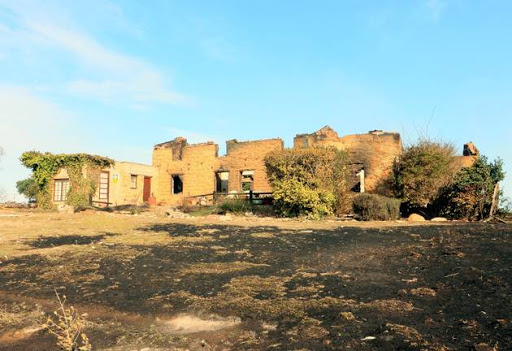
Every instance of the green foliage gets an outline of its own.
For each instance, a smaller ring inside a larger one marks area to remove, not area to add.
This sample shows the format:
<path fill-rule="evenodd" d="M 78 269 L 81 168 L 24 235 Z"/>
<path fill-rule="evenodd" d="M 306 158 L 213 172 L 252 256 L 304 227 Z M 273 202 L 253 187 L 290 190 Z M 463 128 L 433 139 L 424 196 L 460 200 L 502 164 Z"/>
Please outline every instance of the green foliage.
<path fill-rule="evenodd" d="M 86 167 L 78 163 L 72 163 L 66 167 L 70 181 L 71 186 L 67 198 L 67 203 L 75 207 L 84 208 L 90 206 L 92 197 L 96 190 L 96 185 L 99 178 L 99 174 L 101 170 L 100 166 L 90 164 Z"/>
<path fill-rule="evenodd" d="M 330 146 L 329 148 L 291 149 L 272 152 L 265 157 L 265 164 L 268 178 L 274 190 L 274 204 L 277 212 L 285 216 L 307 216 L 315 218 L 327 215 L 346 213 L 348 205 L 348 177 L 347 154 Z"/>
<path fill-rule="evenodd" d="M 23 195 L 31 202 L 35 201 L 38 193 L 39 188 L 37 183 L 33 177 L 29 177 L 29 178 L 22 180 L 21 180 L 16 183 L 16 187 L 19 194 Z"/>
<path fill-rule="evenodd" d="M 276 208 L 283 216 L 307 216 L 314 219 L 333 214 L 336 201 L 334 192 L 321 189 L 314 189 L 301 182 L 296 179 L 285 179 L 274 184 L 274 203 Z"/>
<path fill-rule="evenodd" d="M 401 201 L 399 199 L 391 198 L 375 194 L 361 194 L 353 198 L 353 210 L 357 217 L 364 221 L 379 220 L 395 220 L 399 218 Z"/>
<path fill-rule="evenodd" d="M 90 204 L 90 199 L 94 193 L 97 180 L 97 176 L 102 168 L 110 167 L 115 162 L 109 158 L 80 153 L 81 154 L 59 154 L 43 153 L 35 151 L 24 152 L 20 157 L 20 160 L 23 165 L 33 171 L 33 178 L 38 185 L 37 202 L 39 207 L 49 209 L 53 207 L 51 189 L 52 180 L 60 168 L 65 168 L 68 172 L 70 179 L 70 188 L 67 200 L 67 204 L 74 206 L 86 206 Z"/>
<path fill-rule="evenodd" d="M 439 201 L 442 214 L 451 218 L 476 220 L 485 218 L 489 213 L 495 186 L 499 182 L 505 178 L 505 174 L 503 170 L 503 162 L 500 158 L 490 163 L 485 156 L 481 156 L 472 167 L 464 168 L 457 173 L 453 183 L 444 189 L 443 193 Z"/>
<path fill-rule="evenodd" d="M 412 206 L 425 207 L 434 202 L 438 197 L 441 190 L 450 183 L 454 175 L 453 159 L 455 151 L 452 145 L 424 140 L 420 140 L 418 143 L 410 146 L 405 149 L 399 161 L 395 163 L 391 181 L 395 196 L 410 204 Z"/>

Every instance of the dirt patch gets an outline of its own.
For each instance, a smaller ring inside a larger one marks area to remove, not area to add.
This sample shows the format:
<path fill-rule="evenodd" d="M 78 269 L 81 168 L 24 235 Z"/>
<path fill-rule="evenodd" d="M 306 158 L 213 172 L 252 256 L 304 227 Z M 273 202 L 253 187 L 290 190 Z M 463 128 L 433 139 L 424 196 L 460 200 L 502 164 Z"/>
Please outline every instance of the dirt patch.
<path fill-rule="evenodd" d="M 11 344 L 15 343 L 21 340 L 23 340 L 29 338 L 35 333 L 39 332 L 44 329 L 43 328 L 39 326 L 35 326 L 31 327 L 26 327 L 21 329 L 8 332 L 7 332 L 2 335 L 0 335 L 0 343 Z"/>
<path fill-rule="evenodd" d="M 178 335 L 183 335 L 204 332 L 210 332 L 234 327 L 241 324 L 241 319 L 236 317 L 228 317 L 224 318 L 216 315 L 210 315 L 206 317 L 201 317 L 187 314 L 183 314 L 167 320 L 157 319 L 157 323 L 165 328 L 170 333 Z"/>

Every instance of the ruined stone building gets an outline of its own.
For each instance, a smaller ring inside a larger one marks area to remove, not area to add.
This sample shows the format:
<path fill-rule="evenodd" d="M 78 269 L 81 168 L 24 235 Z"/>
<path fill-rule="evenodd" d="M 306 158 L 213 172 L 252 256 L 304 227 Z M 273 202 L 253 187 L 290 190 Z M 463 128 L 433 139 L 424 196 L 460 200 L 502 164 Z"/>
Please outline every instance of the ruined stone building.
<path fill-rule="evenodd" d="M 238 141 L 234 139 L 226 142 L 226 155 L 218 156 L 219 146 L 212 142 L 189 144 L 184 137 L 178 137 L 173 140 L 155 145 L 153 149 L 152 165 L 145 165 L 127 162 L 118 162 L 109 169 L 103 170 L 96 195 L 92 201 L 101 205 L 141 204 L 146 203 L 176 206 L 195 203 L 199 200 L 211 199 L 214 194 L 238 193 L 243 192 L 270 193 L 272 189 L 267 179 L 264 163 L 264 158 L 269 152 L 284 149 L 283 140 L 279 138 L 250 141 Z M 394 162 L 402 154 L 402 143 L 400 134 L 380 131 L 371 131 L 366 134 L 349 135 L 341 137 L 331 128 L 327 126 L 311 134 L 298 134 L 294 139 L 293 148 L 308 148 L 318 146 L 331 146 L 347 151 L 355 185 L 359 182 L 355 174 L 363 175 L 362 182 L 366 191 L 371 192 L 377 191 L 390 172 Z M 70 184 L 65 170 L 60 170 L 54 179 L 54 203 L 65 201 L 65 191 Z M 472 145 L 467 144 L 467 156 L 458 157 L 461 166 L 471 165 L 474 161 L 476 148 Z"/>

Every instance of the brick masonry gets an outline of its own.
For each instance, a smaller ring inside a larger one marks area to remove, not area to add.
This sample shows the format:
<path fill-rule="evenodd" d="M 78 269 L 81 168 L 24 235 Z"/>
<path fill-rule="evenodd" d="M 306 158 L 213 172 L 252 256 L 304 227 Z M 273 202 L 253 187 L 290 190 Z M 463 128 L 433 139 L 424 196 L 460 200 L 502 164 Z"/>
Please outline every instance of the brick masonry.
<path fill-rule="evenodd" d="M 294 148 L 304 148 L 318 146 L 332 146 L 347 152 L 349 157 L 349 162 L 354 165 L 352 168 L 355 173 L 364 167 L 365 173 L 365 185 L 366 191 L 373 192 L 378 191 L 380 187 L 385 186 L 384 182 L 392 168 L 394 161 L 399 158 L 402 152 L 402 143 L 400 134 L 378 131 L 372 131 L 366 134 L 350 135 L 338 138 L 338 134 L 327 126 L 314 133 L 297 135 L 294 140 Z"/>
<path fill-rule="evenodd" d="M 228 191 L 242 192 L 242 172 L 247 171 L 252 172 L 252 190 L 263 192 L 271 191 L 270 185 L 267 181 L 264 164 L 264 157 L 270 150 L 283 150 L 283 141 L 279 139 L 274 139 L 240 142 L 236 140 L 227 141 L 227 155 L 218 157 L 218 146 L 213 143 L 206 143 L 189 145 L 183 144 L 181 137 L 169 142 L 155 145 L 153 152 L 153 166 L 157 171 L 159 180 L 157 194 L 157 203 L 168 205 L 182 205 L 187 197 L 194 196 L 212 194 L 216 188 L 216 172 L 229 172 Z M 183 182 L 183 192 L 179 194 L 173 194 L 172 175 L 179 175 Z M 180 148 L 176 147 L 178 143 L 182 144 Z M 180 157 L 175 155 L 180 153 Z"/>

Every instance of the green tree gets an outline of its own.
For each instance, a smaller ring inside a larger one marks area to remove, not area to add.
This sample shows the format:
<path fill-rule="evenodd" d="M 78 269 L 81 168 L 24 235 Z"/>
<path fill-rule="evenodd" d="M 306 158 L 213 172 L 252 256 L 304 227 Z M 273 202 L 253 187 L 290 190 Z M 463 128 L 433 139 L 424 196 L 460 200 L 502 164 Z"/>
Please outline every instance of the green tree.
<path fill-rule="evenodd" d="M 16 183 L 16 187 L 19 194 L 24 195 L 27 199 L 28 197 L 29 202 L 33 202 L 36 200 L 39 189 L 38 185 L 36 181 L 33 177 L 29 177 L 29 178 L 19 181 Z"/>
<path fill-rule="evenodd" d="M 392 174 L 392 186 L 394 190 L 395 196 L 401 199 L 412 207 L 425 208 L 436 201 L 442 189 L 452 182 L 454 174 L 453 158 L 455 155 L 455 150 L 451 144 L 420 140 L 419 142 L 406 148 L 401 157 L 395 164 Z"/>
<path fill-rule="evenodd" d="M 442 214 L 451 218 L 476 220 L 483 219 L 488 216 L 490 209 L 493 195 L 496 184 L 505 179 L 505 173 L 503 169 L 503 161 L 499 158 L 492 162 L 489 162 L 487 157 L 481 156 L 472 167 L 464 168 L 457 173 L 452 184 L 445 188 L 439 201 Z"/>

